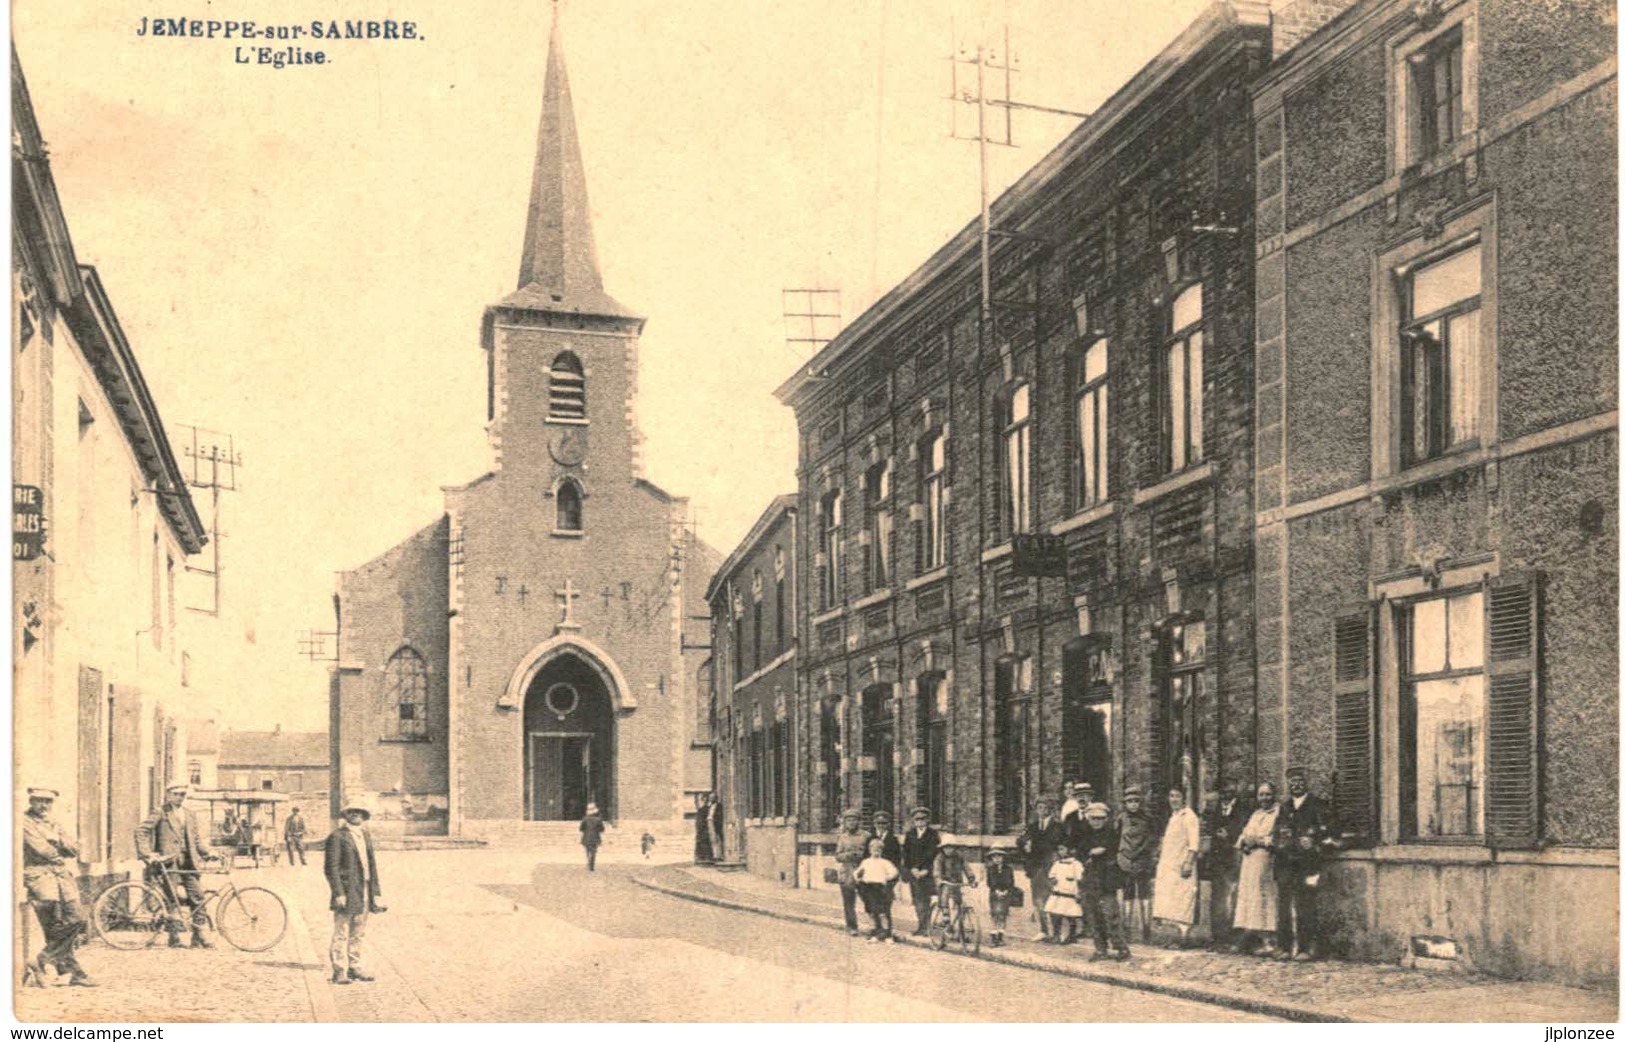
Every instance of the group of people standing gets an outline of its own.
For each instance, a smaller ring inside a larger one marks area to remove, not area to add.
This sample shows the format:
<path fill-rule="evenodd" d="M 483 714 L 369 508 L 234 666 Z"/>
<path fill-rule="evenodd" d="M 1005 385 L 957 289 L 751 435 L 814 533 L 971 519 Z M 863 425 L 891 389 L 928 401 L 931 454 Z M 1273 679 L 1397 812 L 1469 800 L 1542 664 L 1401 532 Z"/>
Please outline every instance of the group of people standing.
<path fill-rule="evenodd" d="M 1330 804 L 1309 791 L 1307 771 L 1295 767 L 1287 772 L 1288 798 L 1278 801 L 1274 783 L 1259 784 L 1254 805 L 1243 798 L 1238 786 L 1230 783 L 1198 816 L 1179 787 L 1167 792 L 1167 815 L 1154 815 L 1140 786 L 1127 787 L 1117 813 L 1096 798 L 1089 783 L 1072 783 L 1063 801 L 1041 796 L 1012 853 L 1025 869 L 1042 943 L 1071 944 L 1087 933 L 1095 948 L 1092 959 L 1130 958 L 1129 931 L 1137 922 L 1141 941 L 1151 942 L 1153 919 L 1175 928 L 1169 947 L 1187 947 L 1201 915 L 1201 882 L 1211 882 L 1208 919 L 1213 946 L 1270 957 L 1306 961 L 1320 956 L 1318 892 L 1325 853 L 1339 844 Z M 859 810 L 846 810 L 836 839 L 834 879 L 840 887 L 846 929 L 857 936 L 859 902 L 871 920 L 870 940 L 892 941 L 892 911 L 898 882 L 908 883 L 916 917 L 915 934 L 927 932 L 934 902 L 957 902 L 964 887 L 978 885 L 964 850 L 930 826 L 928 808 L 914 809 L 907 832 L 894 833 L 888 812 L 876 812 L 866 830 Z M 1004 851 L 992 848 L 984 860 L 992 945 L 1003 944 L 1010 909 L 1026 903 Z"/>

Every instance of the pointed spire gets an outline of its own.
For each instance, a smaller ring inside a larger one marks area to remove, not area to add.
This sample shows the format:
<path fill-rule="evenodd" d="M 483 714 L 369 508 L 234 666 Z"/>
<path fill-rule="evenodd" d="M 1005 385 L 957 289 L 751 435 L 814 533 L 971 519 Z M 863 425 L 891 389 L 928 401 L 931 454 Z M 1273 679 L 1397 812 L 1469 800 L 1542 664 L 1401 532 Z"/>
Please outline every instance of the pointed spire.
<path fill-rule="evenodd" d="M 591 224 L 591 214 L 561 40 L 558 4 L 555 0 L 535 161 L 517 292 L 504 303 L 525 303 L 547 309 L 622 316 L 631 314 L 604 293 Z"/>

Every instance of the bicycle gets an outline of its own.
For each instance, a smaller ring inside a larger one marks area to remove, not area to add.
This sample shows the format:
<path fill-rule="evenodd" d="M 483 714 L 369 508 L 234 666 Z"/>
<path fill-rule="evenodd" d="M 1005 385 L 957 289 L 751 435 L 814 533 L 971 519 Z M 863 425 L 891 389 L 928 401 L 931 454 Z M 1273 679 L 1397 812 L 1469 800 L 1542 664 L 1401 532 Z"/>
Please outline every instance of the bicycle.
<path fill-rule="evenodd" d="M 932 945 L 938 950 L 945 950 L 951 941 L 957 941 L 962 952 L 972 954 L 980 953 L 981 933 L 977 912 L 963 900 L 962 884 L 943 882 L 934 901 L 929 932 Z"/>
<path fill-rule="evenodd" d="M 154 947 L 162 936 L 191 929 L 192 920 L 175 901 L 173 913 L 168 895 L 182 892 L 176 876 L 230 875 L 230 866 L 203 870 L 173 869 L 167 860 L 153 862 L 165 886 L 148 881 L 124 881 L 108 887 L 96 899 L 91 917 L 97 934 L 112 947 L 129 950 Z M 288 922 L 287 906 L 279 895 L 261 886 L 238 888 L 228 878 L 221 889 L 204 889 L 199 909 L 204 926 L 213 926 L 230 944 L 241 951 L 260 952 L 274 947 L 286 933 Z"/>

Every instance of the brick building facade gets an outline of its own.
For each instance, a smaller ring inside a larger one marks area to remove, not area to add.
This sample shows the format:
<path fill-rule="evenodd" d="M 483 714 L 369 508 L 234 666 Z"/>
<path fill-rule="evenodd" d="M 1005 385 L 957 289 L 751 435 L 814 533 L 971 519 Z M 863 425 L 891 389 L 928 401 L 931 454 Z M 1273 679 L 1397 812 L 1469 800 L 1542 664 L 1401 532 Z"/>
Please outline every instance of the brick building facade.
<path fill-rule="evenodd" d="M 710 789 L 703 694 L 698 686 L 704 631 L 696 603 L 718 559 L 692 532 L 685 503 L 643 478 L 635 408 L 638 338 L 644 321 L 605 293 L 598 268 L 567 77 L 555 22 L 547 68 L 536 162 L 517 291 L 486 309 L 480 327 L 487 377 L 487 427 L 496 466 L 473 482 L 445 488 L 445 513 L 394 548 L 339 578 L 336 606 L 340 653 L 330 689 L 335 799 L 371 798 L 381 829 L 421 830 L 425 819 L 439 819 L 451 833 L 493 836 L 532 831 L 529 822 L 575 821 L 592 801 L 622 827 L 668 834 L 680 826 L 693 792 Z"/>
<path fill-rule="evenodd" d="M 945 830 L 984 844 L 1007 844 L 1038 796 L 1082 777 L 1113 800 L 1128 783 L 1212 793 L 1222 781 L 1252 779 L 1254 702 L 1252 561 L 1252 124 L 1247 86 L 1269 63 L 1269 11 L 1263 4 L 1219 3 L 1206 12 L 992 206 L 992 318 L 980 319 L 978 228 L 969 226 L 850 326 L 778 392 L 795 409 L 800 433 L 800 701 L 795 715 L 806 757 L 798 796 L 808 883 L 842 805 L 901 812 L 922 803 Z M 1014 574 L 1013 533 L 1060 535 L 1069 551 L 1065 577 L 1033 579 Z"/>
<path fill-rule="evenodd" d="M 750 872 L 783 882 L 795 878 L 797 773 L 802 769 L 793 709 L 796 701 L 796 567 L 798 516 L 795 495 L 777 496 L 737 548 L 721 563 L 707 590 L 712 630 L 711 706 L 715 787 L 723 808 L 725 856 L 744 860 Z"/>
<path fill-rule="evenodd" d="M 1327 876 L 1330 930 L 1345 952 L 1393 959 L 1419 934 L 1451 938 L 1471 963 L 1505 974 L 1613 981 L 1618 971 L 1617 349 L 1617 52 L 1613 4 L 1363 0 L 1284 55 L 1257 88 L 1257 492 L 1259 764 L 1262 778 L 1300 762 L 1335 800 L 1353 844 Z"/>

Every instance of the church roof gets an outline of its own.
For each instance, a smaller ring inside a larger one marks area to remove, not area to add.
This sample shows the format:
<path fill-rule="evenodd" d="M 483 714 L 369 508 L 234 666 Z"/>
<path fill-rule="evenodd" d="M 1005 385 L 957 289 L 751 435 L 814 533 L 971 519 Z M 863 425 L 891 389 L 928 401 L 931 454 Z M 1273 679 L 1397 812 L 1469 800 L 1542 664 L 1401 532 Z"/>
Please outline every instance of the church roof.
<path fill-rule="evenodd" d="M 640 318 L 604 291 L 596 253 L 585 175 L 575 123 L 556 7 L 550 37 L 535 163 L 517 290 L 499 302 L 500 307 L 624 318 Z"/>

